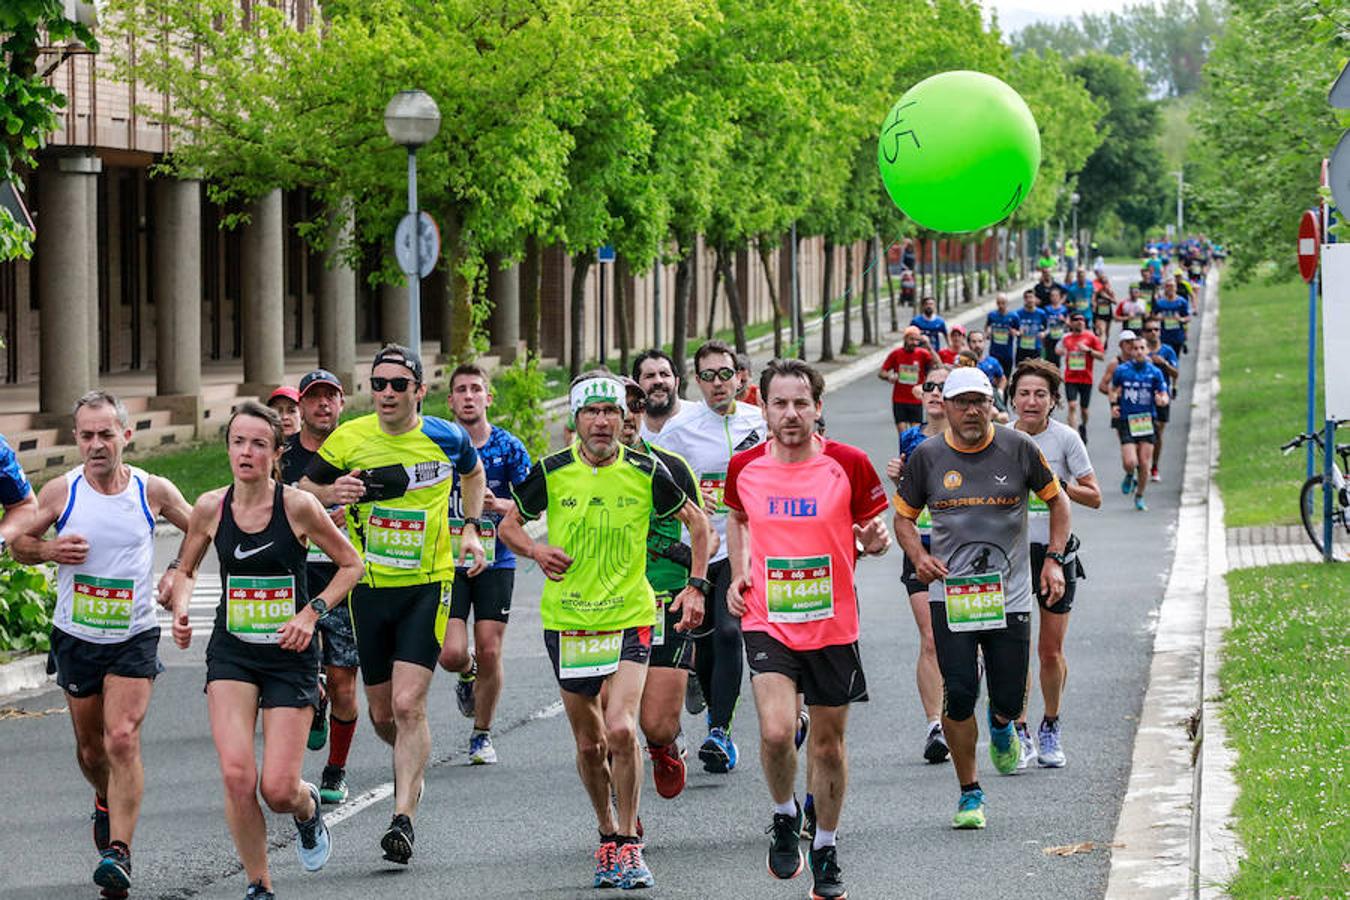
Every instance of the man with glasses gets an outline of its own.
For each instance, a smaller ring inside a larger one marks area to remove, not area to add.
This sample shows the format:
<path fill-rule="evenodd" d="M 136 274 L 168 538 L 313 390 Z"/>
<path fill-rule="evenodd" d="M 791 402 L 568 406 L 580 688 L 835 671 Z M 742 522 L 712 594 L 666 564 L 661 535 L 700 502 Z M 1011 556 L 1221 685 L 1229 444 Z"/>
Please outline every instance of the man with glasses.
<path fill-rule="evenodd" d="M 730 732 L 740 693 L 743 671 L 742 640 L 739 620 L 726 611 L 726 593 L 731 577 L 725 541 L 727 507 L 722 499 L 731 455 L 758 445 L 766 439 L 767 431 L 761 409 L 734 401 L 739 382 L 735 369 L 735 353 L 724 342 L 713 340 L 702 344 L 694 358 L 699 387 L 705 401 L 662 429 L 659 440 L 660 446 L 685 458 L 697 476 L 706 510 L 722 543 L 713 557 L 707 574 L 714 587 L 703 633 L 696 633 L 695 670 L 707 704 L 708 733 L 698 753 L 706 772 L 726 774 L 735 768 L 739 754 Z"/>
<path fill-rule="evenodd" d="M 1104 360 L 1105 346 L 1093 332 L 1087 330 L 1086 315 L 1080 311 L 1071 314 L 1069 322 L 1069 332 L 1061 341 L 1061 356 L 1064 365 L 1063 378 L 1068 404 L 1067 422 L 1070 428 L 1075 428 L 1086 445 L 1088 412 L 1093 386 L 1093 360 Z"/>
<path fill-rule="evenodd" d="M 1170 397 L 1174 399 L 1177 395 L 1177 382 L 1179 374 L 1179 357 L 1174 347 L 1168 345 L 1161 340 L 1164 329 L 1163 324 L 1157 316 L 1152 316 L 1145 319 L 1142 335 L 1146 344 L 1148 360 L 1162 371 L 1168 380 Z M 1150 469 L 1150 479 L 1155 482 L 1160 481 L 1158 464 L 1162 450 L 1165 428 L 1170 419 L 1171 403 L 1156 408 L 1156 430 L 1153 457 Z"/>
<path fill-rule="evenodd" d="M 638 834 L 638 809 L 642 770 L 637 734 L 637 715 L 648 671 L 657 598 L 647 578 L 648 536 L 651 519 L 679 518 L 691 535 L 690 577 L 668 606 L 684 632 L 702 622 L 709 527 L 705 517 L 656 459 L 623 446 L 626 386 L 606 369 L 583 373 L 570 385 L 569 402 L 578 438 L 568 447 L 541 459 L 514 491 L 515 507 L 502 521 L 500 535 L 516 552 L 535 561 L 547 577 L 540 603 L 544 640 L 576 744 L 578 772 L 593 805 L 600 834 L 594 887 L 646 888 L 654 885 Z M 524 522 L 547 514 L 547 538 L 536 542 L 525 533 Z"/>
<path fill-rule="evenodd" d="M 942 393 L 949 427 L 942 438 L 923 441 L 910 455 L 895 499 L 897 535 L 919 578 L 929 583 L 931 618 L 935 647 L 944 686 L 943 726 L 961 791 L 953 828 L 976 829 L 985 827 L 984 794 L 978 780 L 976 758 L 978 729 L 974 715 L 979 692 L 979 660 L 982 654 L 989 697 L 990 755 L 999 774 L 1015 773 L 1022 753 L 1013 724 L 1024 707 L 1029 658 L 1032 587 L 1027 526 L 1028 494 L 1034 494 L 1047 504 L 1050 517 L 1046 561 L 1038 577 L 1046 603 L 1055 604 L 1064 593 L 1063 567 L 1070 522 L 1068 502 L 1042 452 L 1027 434 L 991 424 L 993 391 L 986 376 L 976 368 L 957 368 L 949 374 Z M 932 515 L 931 550 L 924 548 L 916 523 L 926 506 Z"/>
<path fill-rule="evenodd" d="M 414 840 L 413 821 L 421 795 L 430 742 L 425 700 L 440 652 L 437 620 L 447 612 L 457 562 L 452 552 L 448 503 L 455 474 L 459 474 L 464 521 L 459 562 L 471 578 L 485 569 L 486 557 L 478 534 L 486 477 L 470 436 L 461 425 L 418 413 L 426 392 L 421 359 L 411 349 L 390 343 L 376 354 L 369 379 L 376 412 L 343 423 L 326 439 L 299 485 L 317 496 L 325 506 L 345 505 L 350 536 L 365 560 L 365 574 L 348 599 L 370 717 L 377 735 L 393 747 L 395 813 L 380 842 L 386 860 L 405 865 L 411 860 Z"/>

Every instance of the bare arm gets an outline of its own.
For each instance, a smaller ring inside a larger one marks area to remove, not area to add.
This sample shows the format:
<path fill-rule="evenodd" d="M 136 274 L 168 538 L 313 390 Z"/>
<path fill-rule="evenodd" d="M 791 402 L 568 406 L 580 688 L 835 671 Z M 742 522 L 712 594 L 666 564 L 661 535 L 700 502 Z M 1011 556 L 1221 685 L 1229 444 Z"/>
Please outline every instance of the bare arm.
<path fill-rule="evenodd" d="M 1048 552 L 1063 552 L 1067 543 L 1071 525 L 1071 515 L 1068 498 L 1063 490 L 1047 501 L 1050 516 Z M 1063 570 L 1059 563 L 1047 557 L 1040 572 L 1041 591 L 1047 598 L 1047 605 L 1056 604 L 1063 595 L 1065 587 Z"/>
<path fill-rule="evenodd" d="M 1088 474 L 1068 482 L 1060 482 L 1071 501 L 1090 508 L 1100 508 L 1102 500 L 1100 488 L 1094 474 Z"/>
<path fill-rule="evenodd" d="M 186 500 L 180 490 L 169 479 L 151 475 L 147 484 L 147 497 L 153 514 L 162 516 L 181 531 L 186 532 L 189 526 L 192 507 Z"/>
<path fill-rule="evenodd" d="M 924 549 L 918 529 L 914 521 L 897 512 L 894 516 L 893 523 L 899 544 L 916 569 L 916 573 L 921 580 L 930 582 L 942 579 L 947 575 L 947 566 Z"/>
<path fill-rule="evenodd" d="M 88 552 L 88 543 L 84 537 L 74 534 L 66 534 L 47 539 L 42 537 L 57 520 L 66 502 L 68 494 L 67 479 L 63 476 L 44 485 L 33 504 L 31 514 L 25 517 L 26 525 L 23 531 L 12 538 L 12 555 L 17 561 L 29 565 L 50 562 L 73 565 L 83 564 Z M 31 494 L 27 500 L 35 500 Z M 10 515 L 7 511 L 6 523 Z"/>
<path fill-rule="evenodd" d="M 218 524 L 220 507 L 224 494 L 224 488 L 204 493 L 192 508 L 188 527 L 179 550 L 180 567 L 175 570 L 170 602 L 173 619 L 172 631 L 175 642 L 180 649 L 186 649 L 190 645 L 192 630 L 188 616 L 188 608 L 198 568 L 210 544 Z"/>
<path fill-rule="evenodd" d="M 284 493 L 287 514 L 294 527 L 298 527 L 301 533 L 296 536 L 314 542 L 339 568 L 328 586 L 316 596 L 330 609 L 342 601 L 360 579 L 363 569 L 360 556 L 350 542 L 343 536 L 316 497 L 307 492 L 287 487 Z M 309 645 L 320 613 L 306 604 L 278 631 L 278 647 L 302 653 Z"/>
<path fill-rule="evenodd" d="M 5 508 L 3 518 L 0 518 L 0 534 L 9 545 L 31 529 L 30 519 L 38 513 L 39 502 L 34 493 L 30 492 L 24 499 Z"/>
<path fill-rule="evenodd" d="M 545 576 L 551 580 L 560 581 L 573 560 L 566 552 L 543 541 L 534 541 L 526 532 L 518 507 L 506 515 L 498 527 L 498 537 L 514 552 L 537 563 Z"/>
<path fill-rule="evenodd" d="M 692 500 L 687 500 L 675 515 L 689 531 L 692 557 L 690 572 L 691 577 L 706 578 L 708 557 L 708 533 L 716 534 L 703 511 Z M 670 611 L 682 613 L 676 630 L 685 631 L 698 627 L 702 623 L 705 612 L 705 597 L 701 590 L 687 585 L 670 604 Z"/>
<path fill-rule="evenodd" d="M 728 515 L 726 533 L 728 556 L 731 572 L 731 582 L 727 592 L 728 613 L 739 618 L 744 614 L 746 607 L 746 593 L 751 589 L 751 579 L 749 575 L 749 552 L 748 519 L 743 511 L 731 510 Z"/>
<path fill-rule="evenodd" d="M 365 494 L 365 485 L 358 476 L 360 469 L 353 469 L 350 473 L 338 477 L 332 484 L 322 485 L 313 481 L 307 476 L 303 476 L 296 486 L 316 496 L 324 507 L 345 506 L 359 502 Z"/>

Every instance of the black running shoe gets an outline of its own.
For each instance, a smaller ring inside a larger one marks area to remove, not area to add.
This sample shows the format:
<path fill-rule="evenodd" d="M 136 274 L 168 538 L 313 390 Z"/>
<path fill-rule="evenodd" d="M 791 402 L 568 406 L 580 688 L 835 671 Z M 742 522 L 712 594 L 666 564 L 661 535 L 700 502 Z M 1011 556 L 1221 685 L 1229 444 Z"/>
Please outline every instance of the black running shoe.
<path fill-rule="evenodd" d="M 810 896 L 814 900 L 845 900 L 847 893 L 836 858 L 836 847 L 832 845 L 810 851 L 810 862 L 814 883 Z"/>
<path fill-rule="evenodd" d="M 381 847 L 384 851 L 384 860 L 407 866 L 413 853 L 414 835 L 413 828 L 409 817 L 402 814 L 397 814 L 392 817 L 390 825 L 381 840 Z"/>
<path fill-rule="evenodd" d="M 91 818 L 93 825 L 93 839 L 96 849 L 102 852 L 110 847 L 110 820 L 106 802 L 96 795 L 94 809 Z"/>
<path fill-rule="evenodd" d="M 803 813 L 799 804 L 795 814 L 774 813 L 772 824 L 765 832 L 771 835 L 771 841 L 767 856 L 767 869 L 773 877 L 784 880 L 793 879 L 802 872 L 804 862 L 799 843 L 799 836 L 802 825 Z"/>
<path fill-rule="evenodd" d="M 275 900 L 275 894 L 270 890 L 264 887 L 261 881 L 250 883 L 246 891 L 245 900 Z"/>
<path fill-rule="evenodd" d="M 103 888 L 125 891 L 130 887 L 131 863 L 129 850 L 119 841 L 102 851 L 101 859 L 93 874 L 94 883 Z"/>
<path fill-rule="evenodd" d="M 949 748 L 940 723 L 933 723 L 928 732 L 923 753 L 925 759 L 932 764 L 941 763 L 949 757 Z"/>

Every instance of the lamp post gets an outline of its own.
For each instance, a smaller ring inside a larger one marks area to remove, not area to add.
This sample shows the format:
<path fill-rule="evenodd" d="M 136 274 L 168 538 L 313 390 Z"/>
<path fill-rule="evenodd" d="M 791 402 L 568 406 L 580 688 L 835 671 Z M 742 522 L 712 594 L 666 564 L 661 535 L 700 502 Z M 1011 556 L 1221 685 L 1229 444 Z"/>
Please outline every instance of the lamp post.
<path fill-rule="evenodd" d="M 1179 243 L 1183 238 L 1184 214 L 1183 195 L 1184 175 L 1184 171 L 1173 171 L 1170 174 L 1177 179 L 1176 220 L 1176 238 Z"/>
<path fill-rule="evenodd" d="M 385 130 L 393 142 L 408 149 L 408 208 L 413 220 L 413 271 L 408 273 L 409 339 L 411 347 L 420 357 L 421 351 L 420 285 L 423 264 L 420 216 L 418 212 L 416 158 L 417 149 L 431 141 L 439 131 L 441 119 L 438 107 L 431 96 L 420 90 L 399 91 L 387 104 L 384 115 Z"/>
<path fill-rule="evenodd" d="M 1073 192 L 1070 198 L 1072 214 L 1072 237 L 1076 244 L 1080 243 L 1078 229 L 1077 208 L 1082 196 L 1077 192 Z"/>

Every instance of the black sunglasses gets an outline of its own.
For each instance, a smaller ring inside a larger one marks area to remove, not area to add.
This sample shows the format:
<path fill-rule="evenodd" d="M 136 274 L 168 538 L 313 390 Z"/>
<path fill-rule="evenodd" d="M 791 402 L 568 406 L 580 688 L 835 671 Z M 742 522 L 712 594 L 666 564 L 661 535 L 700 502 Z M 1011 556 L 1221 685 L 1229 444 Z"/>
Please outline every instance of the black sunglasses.
<path fill-rule="evenodd" d="M 388 378 L 376 376 L 370 376 L 370 385 L 373 390 L 377 392 L 385 390 L 387 387 L 391 387 L 395 392 L 400 393 L 407 391 L 410 385 L 414 385 L 416 380 L 406 377 L 400 377 Z"/>
<path fill-rule="evenodd" d="M 725 382 L 730 381 L 736 377 L 736 371 L 729 367 L 725 367 L 718 369 L 706 369 L 698 372 L 698 376 L 701 381 L 709 383 L 718 380 Z"/>
<path fill-rule="evenodd" d="M 933 392 L 942 390 L 944 382 L 937 382 L 927 381 L 923 383 L 922 388 L 923 392 Z"/>

